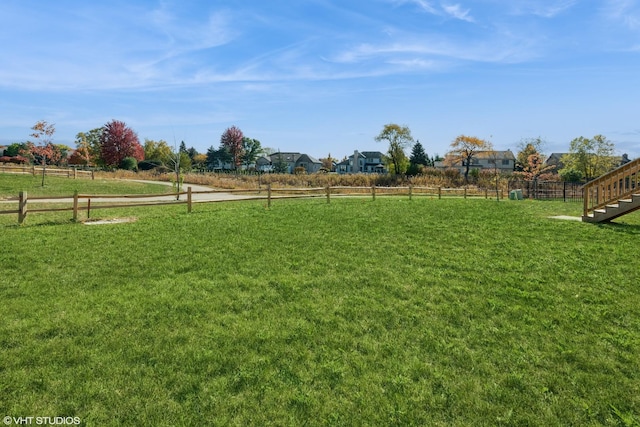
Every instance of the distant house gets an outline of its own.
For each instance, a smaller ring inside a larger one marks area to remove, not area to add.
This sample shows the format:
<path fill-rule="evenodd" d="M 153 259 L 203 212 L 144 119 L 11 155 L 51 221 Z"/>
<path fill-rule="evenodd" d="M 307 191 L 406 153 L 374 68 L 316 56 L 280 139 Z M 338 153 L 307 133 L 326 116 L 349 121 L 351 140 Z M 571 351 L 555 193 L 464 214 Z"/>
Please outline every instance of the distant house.
<path fill-rule="evenodd" d="M 384 154 L 378 151 L 366 151 L 360 152 L 356 150 L 353 155 L 349 156 L 348 158 L 336 165 L 336 172 L 340 174 L 355 173 L 385 173 L 388 171 L 384 164 Z"/>
<path fill-rule="evenodd" d="M 564 168 L 564 165 L 562 161 L 562 157 L 570 153 L 552 153 L 547 159 L 544 164 L 546 165 L 544 166 L 554 166 L 556 167 L 551 170 L 552 173 L 556 173 L 560 170 Z"/>
<path fill-rule="evenodd" d="M 256 170 L 260 171 L 261 172 L 271 172 L 273 171 L 273 167 L 271 163 L 271 159 L 266 155 L 257 158 L 255 164 L 256 162 Z"/>
<path fill-rule="evenodd" d="M 275 172 L 281 169 L 286 173 L 294 173 L 297 169 L 302 168 L 307 173 L 317 173 L 322 167 L 322 163 L 317 159 L 309 155 L 295 152 L 279 152 L 266 156 L 259 157 L 256 161 L 256 169 L 262 172 Z"/>
<path fill-rule="evenodd" d="M 476 169 L 481 170 L 485 169 L 492 170 L 496 169 L 502 173 L 514 172 L 516 158 L 511 150 L 505 150 L 503 151 L 480 151 L 474 154 L 471 160 L 470 166 L 470 170 Z M 466 168 L 466 162 L 456 162 L 450 155 L 446 155 L 444 160 L 435 162 L 434 167 L 440 169 L 448 169 L 452 168 L 457 169 L 462 173 L 464 173 Z"/>

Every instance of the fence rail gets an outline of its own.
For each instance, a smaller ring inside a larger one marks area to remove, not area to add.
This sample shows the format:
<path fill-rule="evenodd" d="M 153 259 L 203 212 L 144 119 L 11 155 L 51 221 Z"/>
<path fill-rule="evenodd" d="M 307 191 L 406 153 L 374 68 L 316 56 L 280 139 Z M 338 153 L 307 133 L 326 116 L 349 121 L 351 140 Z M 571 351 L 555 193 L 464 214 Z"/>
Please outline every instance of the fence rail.
<path fill-rule="evenodd" d="M 189 186 L 186 191 L 157 194 L 95 195 L 80 194 L 77 192 L 70 196 L 46 196 L 28 197 L 27 192 L 20 192 L 17 197 L 7 199 L 5 203 L 17 203 L 17 209 L 0 210 L 0 214 L 18 214 L 18 224 L 24 223 L 28 213 L 36 213 L 73 211 L 73 221 L 77 220 L 80 212 L 85 211 L 89 219 L 92 210 L 99 209 L 185 204 L 190 214 L 194 203 L 226 202 L 237 200 L 266 200 L 269 208 L 273 199 L 310 198 L 325 197 L 328 204 L 332 197 L 371 197 L 374 201 L 377 196 L 407 196 L 410 200 L 415 196 L 425 196 L 440 199 L 444 197 L 485 198 L 494 197 L 495 191 L 481 189 L 430 187 L 413 186 L 405 187 L 350 187 L 346 186 L 305 188 L 273 188 L 268 184 L 266 190 L 260 189 L 213 190 L 193 192 Z M 232 199 L 222 199 L 212 200 L 202 196 L 217 194 L 244 194 L 243 197 Z M 41 205 L 46 201 L 47 203 L 72 204 L 65 207 L 29 207 L 29 202 Z M 498 198 L 504 198 L 503 192 L 499 191 Z M 148 201 L 130 202 L 137 199 L 145 199 Z M 186 195 L 186 199 L 179 198 Z"/>
<path fill-rule="evenodd" d="M 31 165 L 33 166 L 21 166 L 0 164 L 0 173 L 17 174 L 40 175 L 44 173 L 45 176 L 54 176 L 65 177 L 74 179 L 81 178 L 88 178 L 95 179 L 94 171 L 87 171 L 74 168 L 67 168 L 47 167 Z"/>

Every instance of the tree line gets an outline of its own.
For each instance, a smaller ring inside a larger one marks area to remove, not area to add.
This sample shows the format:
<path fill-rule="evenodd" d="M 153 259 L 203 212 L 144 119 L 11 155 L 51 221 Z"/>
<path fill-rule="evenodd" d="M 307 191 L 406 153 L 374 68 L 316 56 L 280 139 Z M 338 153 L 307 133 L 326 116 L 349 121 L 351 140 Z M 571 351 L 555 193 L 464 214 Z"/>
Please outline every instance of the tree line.
<path fill-rule="evenodd" d="M 174 172 L 178 175 L 186 170 L 246 169 L 253 165 L 258 157 L 274 151 L 262 146 L 259 140 L 245 136 L 238 127 L 232 126 L 223 132 L 218 147 L 211 146 L 204 155 L 181 141 L 179 146 L 172 146 L 163 140 L 156 141 L 147 139 L 141 144 L 135 131 L 121 121 L 113 120 L 101 127 L 76 134 L 75 151 L 67 146 L 54 143 L 55 125 L 41 119 L 31 129 L 31 141 L 9 145 L 0 158 L 0 162 L 29 163 L 44 165 L 60 165 L 64 164 L 99 167 L 108 169 L 149 170 L 153 169 L 163 172 Z M 546 165 L 543 152 L 546 141 L 540 137 L 523 139 L 519 142 L 513 175 L 526 180 L 546 180 L 559 178 L 566 181 L 590 180 L 603 174 L 629 159 L 624 155 L 621 159 L 615 156 L 615 145 L 603 135 L 597 135 L 592 138 L 578 137 L 570 142 L 569 151 L 560 160 L 562 167 L 556 171 L 556 165 Z M 474 136 L 460 135 L 451 142 L 449 150 L 442 159 L 438 154 L 430 158 L 419 140 L 414 140 L 409 127 L 391 123 L 384 126 L 374 140 L 387 143 L 388 147 L 384 157 L 384 162 L 389 173 L 399 175 L 417 175 L 425 173 L 439 161 L 450 167 L 463 166 L 465 183 L 469 183 L 475 172 L 472 160 L 481 152 L 494 152 L 491 142 Z M 324 171 L 331 171 L 336 160 L 329 156 L 321 160 Z M 274 172 L 284 172 L 287 168 L 286 163 L 276 158 L 272 166 Z M 405 154 L 411 148 L 411 155 Z"/>
<path fill-rule="evenodd" d="M 162 172 L 169 172 L 195 169 L 212 169 L 219 164 L 231 164 L 233 169 L 252 164 L 263 151 L 259 140 L 247 137 L 235 126 L 226 129 L 221 136 L 219 148 L 210 147 L 206 154 L 201 154 L 193 147 L 187 148 L 185 142 L 181 140 L 179 147 L 170 145 L 164 140 L 157 141 L 146 139 L 141 143 L 136 132 L 122 121 L 113 120 L 100 127 L 84 132 L 79 132 L 76 136 L 74 149 L 62 144 L 54 144 L 55 125 L 44 120 L 40 120 L 31 128 L 30 141 L 10 144 L 0 156 L 0 162 L 61 166 L 66 165 L 91 166 L 109 169 L 146 170 L 157 169 Z"/>
<path fill-rule="evenodd" d="M 561 180 L 574 182 L 593 179 L 629 161 L 626 154 L 620 157 L 615 156 L 615 145 L 603 135 L 596 135 L 590 139 L 582 136 L 571 140 L 568 152 L 560 158 L 561 169 L 556 170 L 556 165 L 546 164 L 543 152 L 546 141 L 540 137 L 522 139 L 518 145 L 519 150 L 516 159 L 513 175 L 524 180 Z M 414 175 L 424 173 L 426 168 L 433 167 L 436 161 L 444 161 L 445 165 L 451 167 L 463 166 L 464 170 L 464 179 L 467 184 L 473 171 L 473 159 L 480 153 L 496 153 L 491 142 L 474 136 L 458 135 L 450 145 L 450 149 L 445 155 L 444 159 L 436 155 L 432 158 L 428 156 L 419 141 L 415 142 L 408 127 L 391 123 L 386 125 L 375 140 L 389 143 L 385 161 L 391 173 Z M 407 158 L 406 151 L 412 147 L 411 156 Z M 493 159 L 494 165 L 497 159 Z"/>

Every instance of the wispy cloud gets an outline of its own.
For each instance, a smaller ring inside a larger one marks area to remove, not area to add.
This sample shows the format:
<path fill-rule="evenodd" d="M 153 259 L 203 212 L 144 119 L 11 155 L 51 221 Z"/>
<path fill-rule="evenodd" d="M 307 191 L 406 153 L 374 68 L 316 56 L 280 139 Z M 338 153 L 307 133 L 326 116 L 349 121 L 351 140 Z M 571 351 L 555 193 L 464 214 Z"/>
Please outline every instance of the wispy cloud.
<path fill-rule="evenodd" d="M 420 10 L 433 15 L 448 17 L 469 22 L 474 22 L 473 18 L 470 14 L 470 9 L 466 9 L 459 4 L 451 4 L 442 2 L 438 4 L 437 3 L 425 0 L 390 0 L 394 3 L 400 5 L 408 4 L 416 6 Z"/>
<path fill-rule="evenodd" d="M 640 30 L 640 6 L 637 0 L 611 0 L 607 2 L 606 11 L 608 18 L 615 21 L 623 24 L 627 28 L 631 30 Z"/>
<path fill-rule="evenodd" d="M 575 6 L 578 2 L 578 0 L 524 0 L 517 2 L 510 2 L 509 5 L 513 14 L 518 15 L 533 15 L 545 18 L 553 18 L 561 14 Z M 502 0 L 497 2 L 502 4 Z"/>
<path fill-rule="evenodd" d="M 464 61 L 488 63 L 515 63 L 525 61 L 538 55 L 534 47 L 535 41 L 524 39 L 507 39 L 500 35 L 494 35 L 484 40 L 469 42 L 468 40 L 458 41 L 444 37 L 422 37 L 418 40 L 414 38 L 408 38 L 392 43 L 382 43 L 378 44 L 364 43 L 341 52 L 331 59 L 338 63 L 381 62 L 407 65 L 414 63 L 418 69 L 425 66 L 434 67 L 447 63 Z"/>
<path fill-rule="evenodd" d="M 190 75 L 195 74 L 206 58 L 201 59 L 197 57 L 198 52 L 227 44 L 236 37 L 237 31 L 234 26 L 234 18 L 228 11 L 215 11 L 196 17 L 181 17 L 164 3 L 160 8 L 150 11 L 132 5 L 122 8 L 102 8 L 93 4 L 85 7 L 79 7 L 68 12 L 55 11 L 58 15 L 46 16 L 47 11 L 34 12 L 30 19 L 41 22 L 52 22 L 53 29 L 24 33 L 19 28 L 27 28 L 27 14 L 18 15 L 16 38 L 20 38 L 35 50 L 16 49 L 0 60 L 0 85 L 33 90 L 63 90 L 71 88 L 84 90 L 133 88 L 159 84 L 179 83 Z M 56 22 L 74 19 L 73 31 L 61 25 L 58 30 Z"/>
<path fill-rule="evenodd" d="M 442 4 L 442 9 L 450 16 L 457 19 L 469 22 L 474 22 L 474 18 L 469 15 L 470 11 L 469 9 L 464 9 L 458 4 L 449 5 L 447 4 Z"/>
<path fill-rule="evenodd" d="M 438 11 L 435 6 L 433 6 L 432 2 L 425 0 L 392 0 L 393 3 L 402 5 L 403 4 L 412 4 L 416 6 L 422 10 L 428 13 L 434 14 L 438 14 Z"/>

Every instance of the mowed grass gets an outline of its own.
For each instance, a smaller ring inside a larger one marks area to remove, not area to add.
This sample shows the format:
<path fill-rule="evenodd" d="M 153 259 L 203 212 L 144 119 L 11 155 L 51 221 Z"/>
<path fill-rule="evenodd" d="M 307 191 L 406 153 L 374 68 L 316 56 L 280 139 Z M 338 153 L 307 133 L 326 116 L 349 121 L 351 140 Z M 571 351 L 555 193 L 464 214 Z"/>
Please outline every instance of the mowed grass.
<path fill-rule="evenodd" d="M 156 183 L 144 183 L 131 181 L 113 180 L 96 178 L 95 180 L 80 178 L 75 179 L 62 177 L 45 176 L 45 186 L 42 186 L 42 176 L 6 174 L 0 173 L 0 201 L 4 198 L 18 197 L 20 191 L 26 191 L 28 196 L 72 196 L 76 190 L 83 194 L 159 194 L 173 191 L 172 186 Z"/>
<path fill-rule="evenodd" d="M 181 206 L 102 211 L 103 216 L 137 216 L 136 223 L 93 226 L 70 223 L 65 214 L 33 215 L 24 227 L 0 217 L 0 296 L 3 306 L 0 322 L 0 416 L 78 416 L 84 425 L 391 425 L 494 426 L 637 425 L 640 420 L 640 310 L 638 260 L 639 217 L 635 213 L 620 220 L 627 224 L 599 225 L 548 219 L 548 215 L 579 215 L 581 205 L 547 202 L 377 197 L 372 199 L 294 200 L 275 200 L 270 210 L 258 201 L 197 205 L 191 215 Z"/>

